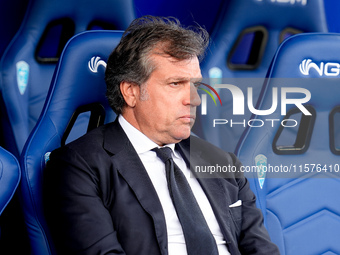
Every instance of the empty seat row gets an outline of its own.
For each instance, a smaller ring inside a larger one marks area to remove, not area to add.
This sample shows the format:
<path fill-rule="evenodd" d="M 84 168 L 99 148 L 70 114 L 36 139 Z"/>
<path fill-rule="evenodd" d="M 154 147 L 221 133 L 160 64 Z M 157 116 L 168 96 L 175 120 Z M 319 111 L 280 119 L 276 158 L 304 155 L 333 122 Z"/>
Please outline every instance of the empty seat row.
<path fill-rule="evenodd" d="M 65 45 L 70 38 L 81 31 L 99 29 L 109 29 L 122 30 L 126 28 L 135 17 L 132 0 L 127 1 L 117 0 L 111 1 L 107 0 L 95 1 L 81 1 L 77 0 L 67 1 L 32 0 L 29 4 L 25 17 L 19 30 L 2 56 L 0 64 L 1 117 L 1 124 L 3 131 L 2 143 L 5 148 L 18 157 L 30 132 L 34 126 L 41 112 L 57 61 Z"/>
<path fill-rule="evenodd" d="M 278 245 L 282 254 L 340 254 L 340 244 L 335 238 L 340 228 L 340 201 L 337 194 L 340 190 L 340 101 L 338 95 L 340 91 L 340 60 L 339 56 L 340 50 L 340 35 L 328 33 L 310 33 L 292 36 L 279 47 L 273 59 L 263 86 L 256 109 L 267 114 L 253 114 L 251 118 L 255 127 L 247 127 L 236 151 L 238 156 L 244 165 L 244 171 L 257 198 L 257 206 L 262 210 L 267 228 L 273 241 Z M 271 113 L 267 110 L 277 105 L 277 109 Z M 274 100 L 273 94 L 279 95 Z"/>
<path fill-rule="evenodd" d="M 220 17 L 214 28 L 211 45 L 206 57 L 202 63 L 202 74 L 207 84 L 227 84 L 235 81 L 245 97 L 249 86 L 253 89 L 252 100 L 256 104 L 265 76 L 276 50 L 282 41 L 292 35 L 300 33 L 317 32 L 328 32 L 323 0 L 304 1 L 271 1 L 267 0 L 259 1 L 237 0 L 226 3 Z M 193 131 L 199 136 L 211 142 L 224 150 L 234 152 L 238 142 L 247 125 L 246 122 L 251 118 L 251 113 L 246 106 L 244 114 L 234 114 L 233 95 L 228 89 L 218 89 L 218 93 L 221 99 L 221 104 L 217 105 L 208 96 L 207 103 L 207 114 L 202 114 L 198 111 L 196 124 Z M 214 126 L 214 119 L 221 119 L 220 123 Z"/>

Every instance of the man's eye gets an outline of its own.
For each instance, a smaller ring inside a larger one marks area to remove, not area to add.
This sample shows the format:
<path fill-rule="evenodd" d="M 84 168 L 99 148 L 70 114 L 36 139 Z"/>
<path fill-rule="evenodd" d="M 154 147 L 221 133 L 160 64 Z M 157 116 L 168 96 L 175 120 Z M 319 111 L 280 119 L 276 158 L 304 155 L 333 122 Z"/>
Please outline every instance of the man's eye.
<path fill-rule="evenodd" d="M 178 82 L 172 82 L 169 84 L 173 87 L 177 87 L 183 84 L 183 82 L 182 82 L 176 81 Z"/>

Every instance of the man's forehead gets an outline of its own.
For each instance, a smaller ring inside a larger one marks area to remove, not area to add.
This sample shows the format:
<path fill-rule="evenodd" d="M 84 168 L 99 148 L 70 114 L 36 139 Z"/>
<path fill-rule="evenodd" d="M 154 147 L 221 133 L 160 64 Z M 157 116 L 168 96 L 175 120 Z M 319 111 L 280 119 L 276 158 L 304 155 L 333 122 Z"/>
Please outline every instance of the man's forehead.
<path fill-rule="evenodd" d="M 150 57 L 150 59 L 153 64 L 153 68 L 154 68 L 153 72 L 158 70 L 162 70 L 162 73 L 166 75 L 166 78 L 179 81 L 188 80 L 193 80 L 196 82 L 202 79 L 201 71 L 198 58 L 195 56 L 191 58 L 187 59 L 177 59 L 167 54 L 161 54 L 153 53 Z M 172 73 L 171 70 L 175 70 L 177 69 L 176 73 Z M 173 65 L 176 69 L 171 69 Z"/>

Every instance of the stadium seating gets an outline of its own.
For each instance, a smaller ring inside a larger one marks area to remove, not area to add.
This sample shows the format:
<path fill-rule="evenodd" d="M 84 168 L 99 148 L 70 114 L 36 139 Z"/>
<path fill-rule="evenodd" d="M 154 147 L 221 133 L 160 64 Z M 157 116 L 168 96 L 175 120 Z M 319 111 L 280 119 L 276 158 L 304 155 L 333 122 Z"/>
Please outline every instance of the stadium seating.
<path fill-rule="evenodd" d="M 205 1 L 189 0 L 181 1 L 183 0 L 174 0 L 170 1 L 166 0 L 161 0 L 157 1 L 151 0 L 134 0 L 134 4 L 136 12 L 136 16 L 150 15 L 161 16 L 172 16 L 178 18 L 183 25 L 188 26 L 196 26 L 197 24 L 205 28 L 210 33 L 213 29 L 219 14 L 220 14 L 221 6 L 230 0 L 210 0 L 209 2 Z"/>
<path fill-rule="evenodd" d="M 14 156 L 4 149 L 0 147 L 0 216 L 12 198 L 19 184 L 21 175 L 18 161 L 16 159 Z"/>
<path fill-rule="evenodd" d="M 26 222 L 32 249 L 32 254 L 39 255 L 53 254 L 53 246 L 49 236 L 42 208 L 42 178 L 45 164 L 51 151 L 68 142 L 67 138 L 74 123 L 79 123 L 77 119 L 82 119 L 82 114 L 91 113 L 90 122 L 88 128 L 91 129 L 101 124 L 114 120 L 115 115 L 108 105 L 105 95 L 106 89 L 104 78 L 104 73 L 108 56 L 120 40 L 122 33 L 117 31 L 87 31 L 79 34 L 72 38 L 66 46 L 56 68 L 49 92 L 41 115 L 35 127 L 31 133 L 24 148 L 20 162 L 22 170 L 22 176 L 21 193 Z"/>
<path fill-rule="evenodd" d="M 0 44 L 0 58 L 13 37 L 19 28 L 23 18 L 29 1 L 27 0 L 16 0 L 12 1 L 0 1 L 0 33 L 1 37 Z"/>
<path fill-rule="evenodd" d="M 4 218 L 2 214 L 9 203 L 12 199 L 19 184 L 21 175 L 19 164 L 16 158 L 10 153 L 1 147 L 0 148 L 0 215 L 1 219 L 0 224 L 0 240 L 1 238 L 1 229 L 4 224 L 8 225 L 6 221 L 8 217 Z M 0 248 L 0 252 L 2 255 L 5 251 L 3 245 Z M 13 227 L 12 225 L 8 227 Z"/>
<path fill-rule="evenodd" d="M 50 151 L 86 132 L 81 124 L 88 121 L 89 110 L 95 120 L 102 117 L 102 110 L 89 96 L 104 102 L 102 77 L 107 55 L 117 42 L 120 32 L 86 32 L 71 39 L 63 55 L 63 47 L 73 35 L 86 30 L 113 29 L 125 29 L 134 17 L 148 14 L 174 16 L 187 26 L 197 23 L 206 27 L 212 35 L 212 42 L 205 58 L 201 65 L 205 83 L 213 85 L 223 82 L 240 86 L 246 99 L 245 87 L 253 87 L 255 106 L 258 95 L 261 99 L 255 108 L 263 110 L 271 107 L 272 87 L 278 87 L 278 97 L 282 92 L 281 87 L 306 87 L 312 95 L 307 108 L 316 118 L 301 117 L 300 109 L 288 106 L 289 121 L 284 121 L 288 126 L 300 121 L 303 128 L 282 127 L 281 122 L 285 117 L 276 112 L 268 116 L 251 116 L 245 100 L 245 114 L 240 116 L 231 114 L 232 105 L 231 94 L 224 88 L 216 89 L 223 102 L 223 106 L 207 97 L 207 115 L 203 116 L 199 107 L 193 132 L 227 151 L 234 151 L 242 132 L 246 129 L 236 150 L 245 166 L 261 165 L 290 166 L 297 171 L 296 175 L 281 176 L 274 174 L 259 177 L 256 173 L 246 173 L 252 188 L 258 198 L 257 206 L 264 212 L 266 225 L 273 240 L 284 254 L 340 254 L 337 237 L 339 226 L 339 199 L 337 195 L 339 184 L 337 173 L 339 163 L 340 140 L 338 91 L 335 77 L 326 80 L 326 75 L 338 73 L 337 51 L 338 35 L 310 34 L 289 38 L 279 49 L 269 70 L 268 77 L 292 78 L 290 85 L 279 84 L 283 79 L 263 81 L 275 51 L 283 40 L 293 34 L 304 32 L 317 32 L 340 31 L 338 20 L 339 0 L 224 0 L 204 1 L 187 0 L 161 1 L 143 0 L 57 0 L 16 0 L 2 2 L 0 9 L 0 147 L 0 160 L 4 168 L 0 172 L 0 211 L 1 217 L 0 254 L 26 254 L 26 232 L 19 226 L 21 213 L 13 204 L 20 194 L 33 255 L 55 254 L 42 211 L 41 185 L 44 166 Z M 243 128 L 241 123 L 230 128 L 230 118 L 237 123 L 254 119 L 251 124 L 255 126 L 264 123 L 264 128 Z M 314 169 L 321 170 L 317 165 L 333 167 L 333 174 L 323 171 L 309 172 L 314 163 Z M 23 180 L 14 197 L 12 193 L 2 191 L 11 185 L 15 192 L 21 174 Z M 300 84 L 298 79 L 308 77 L 299 71 L 309 74 L 311 84 Z M 229 123 L 212 127 L 212 120 L 216 118 Z M 105 122 L 115 118 L 110 109 L 106 115 Z M 21 173 L 17 171 L 17 161 L 24 146 L 20 160 Z M 101 90 L 92 90 L 98 81 Z M 75 118 L 79 113 L 75 127 L 70 130 Z M 20 28 L 19 24 L 26 9 L 26 14 Z M 8 174 L 15 174 L 10 181 Z M 273 122 L 265 119 L 281 119 Z M 88 67 L 97 72 L 88 72 Z M 61 62 L 56 64 L 62 53 Z M 281 110 L 279 100 L 277 111 Z M 8 227 L 13 232 L 8 235 Z M 43 109 L 47 93 L 48 98 Z M 88 48 L 88 55 L 83 53 Z M 52 79 L 57 64 L 57 70 Z"/>
<path fill-rule="evenodd" d="M 336 0 L 326 0 L 325 2 L 324 0 L 326 16 L 327 20 L 328 28 L 329 32 L 334 32 L 339 33 L 340 31 L 340 22 L 338 12 L 339 14 L 340 6 L 340 2 Z"/>
<path fill-rule="evenodd" d="M 265 223 L 272 239 L 279 247 L 282 254 L 290 255 L 301 254 L 340 254 L 340 244 L 337 239 L 340 227 L 340 199 L 338 195 L 340 191 L 340 138 L 339 134 L 340 126 L 340 101 L 338 96 L 333 96 L 340 94 L 339 78 L 340 72 L 340 35 L 328 33 L 306 33 L 290 37 L 278 48 L 268 72 L 267 78 L 262 89 L 256 109 L 263 111 L 270 109 L 277 104 L 277 108 L 274 112 L 263 115 L 256 114 L 251 117 L 253 125 L 259 127 L 248 127 L 245 132 L 237 149 L 237 154 L 245 167 L 245 173 L 249 180 L 251 187 L 258 199 L 257 204 L 264 214 Z M 273 94 L 279 97 L 273 99 Z"/>
<path fill-rule="evenodd" d="M 234 82 L 238 79 L 251 78 L 251 81 L 241 80 L 238 85 L 243 94 L 247 95 L 247 87 L 253 87 L 253 101 L 256 102 L 268 68 L 277 48 L 282 41 L 293 34 L 304 32 L 327 32 L 327 24 L 324 11 L 323 0 L 308 1 L 304 0 L 290 1 L 262 0 L 232 0 L 226 3 L 220 13 L 220 17 L 213 30 L 211 37 L 212 41 L 206 57 L 202 63 L 202 73 L 205 78 L 204 82 L 211 85 Z M 193 130 L 197 135 L 209 141 L 227 151 L 234 151 L 238 141 L 247 124 L 237 124 L 231 127 L 231 120 L 238 123 L 242 123 L 250 118 L 250 112 L 246 110 L 242 115 L 232 115 L 232 96 L 225 88 L 217 90 L 222 102 L 216 106 L 208 96 L 207 105 L 207 114 L 203 115 L 198 111 L 196 123 Z M 227 124 L 213 126 L 213 119 L 229 120 Z"/>
<path fill-rule="evenodd" d="M 3 129 L 3 147 L 18 157 L 30 132 L 34 126 L 40 114 L 48 89 L 56 63 L 65 44 L 74 34 L 87 30 L 104 29 L 125 29 L 134 18 L 134 8 L 132 0 L 100 0 L 96 1 L 68 0 L 51 1 L 47 0 L 31 0 L 27 9 L 26 15 L 18 32 L 15 36 L 3 55 L 0 64 L 1 119 L 1 125 Z"/>

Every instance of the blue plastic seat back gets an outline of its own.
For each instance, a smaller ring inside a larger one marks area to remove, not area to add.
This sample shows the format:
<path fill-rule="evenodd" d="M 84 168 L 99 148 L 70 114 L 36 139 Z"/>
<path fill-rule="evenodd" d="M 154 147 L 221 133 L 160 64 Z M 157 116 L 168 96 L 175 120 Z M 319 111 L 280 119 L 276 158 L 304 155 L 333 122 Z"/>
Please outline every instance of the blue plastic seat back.
<path fill-rule="evenodd" d="M 69 140 L 64 136 L 69 133 L 70 127 L 76 118 L 76 125 L 88 120 L 88 113 L 91 112 L 90 129 L 104 123 L 114 121 L 115 115 L 109 106 L 106 99 L 106 87 L 104 76 L 106 61 L 109 55 L 119 42 L 122 35 L 121 31 L 87 31 L 79 34 L 72 38 L 65 47 L 57 65 L 42 113 L 36 125 L 32 131 L 23 150 L 20 162 L 22 169 L 22 179 L 21 192 L 24 214 L 32 250 L 32 254 L 44 255 L 53 254 L 53 247 L 43 213 L 42 202 L 42 180 L 45 164 L 51 151 L 61 146 Z M 75 133 L 79 135 L 79 130 Z"/>
<path fill-rule="evenodd" d="M 1 223 L 6 224 L 6 226 L 4 229 L 4 225 L 0 224 L 0 239 L 4 239 L 2 237 L 7 234 L 6 232 L 8 228 L 15 227 L 10 223 L 6 222 L 7 218 L 6 216 L 4 219 L 2 214 L 7 206 L 11 201 L 16 191 L 20 181 L 21 175 L 19 164 L 16 158 L 10 153 L 1 147 L 0 148 L 0 213 Z M 3 246 L 0 247 L 0 253 L 5 253 L 7 252 Z M 3 231 L 3 236 L 2 235 L 1 231 Z"/>
<path fill-rule="evenodd" d="M 180 0 L 171 0 L 173 1 L 161 0 L 157 1 L 151 0 L 134 0 L 135 7 L 137 16 L 147 15 L 164 16 L 173 16 L 179 19 L 181 23 L 187 26 L 193 25 L 194 26 L 198 24 L 206 28 L 209 33 L 211 32 L 217 20 L 220 13 L 221 8 L 224 4 L 231 0 L 213 0 L 209 1 L 199 0 L 201 1 L 193 0 L 188 0 L 184 1 Z"/>
<path fill-rule="evenodd" d="M 293 34 L 305 32 L 327 32 L 327 24 L 322 0 L 309 1 L 305 0 L 286 1 L 276 0 L 232 0 L 227 2 L 221 11 L 220 18 L 214 27 L 211 37 L 212 41 L 206 57 L 201 64 L 203 77 L 207 78 L 206 83 L 212 85 L 229 82 L 222 78 L 257 78 L 252 81 L 254 103 L 256 102 L 268 68 L 276 50 L 282 41 Z M 222 90 L 217 91 L 221 97 L 222 105 L 215 106 L 213 100 L 208 100 L 208 111 L 206 116 L 198 115 L 197 123 L 194 128 L 194 132 L 198 135 L 227 151 L 234 151 L 238 141 L 244 129 L 241 124 L 230 128 L 231 119 L 238 123 L 249 119 L 251 113 L 246 111 L 241 118 L 232 114 L 232 98 L 230 93 Z M 213 129 L 213 119 L 224 119 L 229 121 L 229 125 L 219 125 Z M 241 82 L 239 87 L 245 95 L 248 84 Z"/>
<path fill-rule="evenodd" d="M 307 33 L 293 36 L 289 38 L 278 48 L 268 72 L 268 77 L 261 92 L 259 103 L 256 109 L 263 111 L 271 108 L 276 100 L 277 108 L 272 114 L 259 115 L 259 113 L 251 117 L 253 125 L 259 127 L 248 127 L 242 137 L 236 153 L 244 165 L 245 174 L 249 179 L 251 187 L 257 197 L 257 204 L 264 214 L 265 222 L 272 240 L 279 246 L 282 254 L 292 255 L 299 254 L 340 254 L 340 244 L 337 238 L 340 226 L 340 157 L 340 100 L 338 96 L 340 92 L 340 38 L 339 34 L 315 33 Z M 277 94 L 278 98 L 273 100 L 273 95 Z"/>
<path fill-rule="evenodd" d="M 19 184 L 21 175 L 18 161 L 13 155 L 1 147 L 0 148 L 0 216 L 12 198 Z"/>
<path fill-rule="evenodd" d="M 6 111 L 2 112 L 1 119 L 5 135 L 4 147 L 18 157 L 30 132 L 34 126 L 40 114 L 44 102 L 57 60 L 65 44 L 73 35 L 86 30 L 108 29 L 125 30 L 134 18 L 133 0 L 101 0 L 97 1 L 65 0 L 52 1 L 48 0 L 32 0 L 28 7 L 26 15 L 18 32 L 6 50 L 1 60 L 0 67 L 0 88 L 3 107 Z"/>
<path fill-rule="evenodd" d="M 0 1 L 0 25 L 1 23 L 0 30 L 1 37 L 0 44 L 0 58 L 13 37 L 19 28 L 23 18 L 29 1 L 27 0 L 17 0 L 13 1 Z"/>
<path fill-rule="evenodd" d="M 340 22 L 338 12 L 340 9 L 340 2 L 336 0 L 329 0 L 325 1 L 325 7 L 326 15 L 328 26 L 329 32 L 336 32 L 336 33 L 340 32 Z"/>

